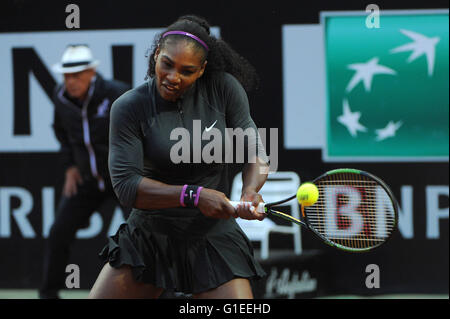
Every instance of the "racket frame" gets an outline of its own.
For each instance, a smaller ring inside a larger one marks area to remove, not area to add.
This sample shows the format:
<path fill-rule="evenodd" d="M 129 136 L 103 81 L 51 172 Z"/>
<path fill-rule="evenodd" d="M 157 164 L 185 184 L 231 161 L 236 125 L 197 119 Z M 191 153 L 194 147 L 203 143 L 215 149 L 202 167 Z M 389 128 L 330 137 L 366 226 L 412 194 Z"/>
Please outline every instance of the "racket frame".
<path fill-rule="evenodd" d="M 317 231 L 315 228 L 310 225 L 308 218 L 304 211 L 304 206 L 300 204 L 302 214 L 298 220 L 290 215 L 275 210 L 272 208 L 296 198 L 296 194 L 286 199 L 279 201 L 265 204 L 264 209 L 266 214 L 270 214 L 284 219 L 306 228 L 311 231 L 323 241 L 327 244 L 333 247 L 349 252 L 358 253 L 372 251 L 388 241 L 396 231 L 398 223 L 398 203 L 389 187 L 379 178 L 367 172 L 360 170 L 348 168 L 343 168 L 341 169 L 337 169 L 326 172 L 313 180 L 311 183 L 315 184 L 320 180 L 334 174 L 349 173 L 362 175 L 374 180 L 376 182 L 384 189 L 391 200 L 394 210 L 394 223 L 392 227 L 392 230 L 387 238 L 383 241 L 374 246 L 363 248 L 353 248 L 342 245 L 331 240 Z"/>

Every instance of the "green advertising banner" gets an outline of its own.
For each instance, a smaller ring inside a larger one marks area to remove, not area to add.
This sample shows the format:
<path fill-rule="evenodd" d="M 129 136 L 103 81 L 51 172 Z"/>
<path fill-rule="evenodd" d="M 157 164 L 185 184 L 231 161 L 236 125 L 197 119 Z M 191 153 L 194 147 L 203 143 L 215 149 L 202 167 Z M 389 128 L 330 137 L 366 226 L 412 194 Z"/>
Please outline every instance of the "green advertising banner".
<path fill-rule="evenodd" d="M 377 25 L 370 20 L 369 14 L 323 13 L 321 18 L 324 29 L 325 44 L 327 108 L 326 117 L 326 149 L 323 156 L 326 161 L 448 161 L 449 151 L 449 21 L 448 10 L 422 11 L 392 11 L 384 13 L 381 9 L 377 18 Z"/>

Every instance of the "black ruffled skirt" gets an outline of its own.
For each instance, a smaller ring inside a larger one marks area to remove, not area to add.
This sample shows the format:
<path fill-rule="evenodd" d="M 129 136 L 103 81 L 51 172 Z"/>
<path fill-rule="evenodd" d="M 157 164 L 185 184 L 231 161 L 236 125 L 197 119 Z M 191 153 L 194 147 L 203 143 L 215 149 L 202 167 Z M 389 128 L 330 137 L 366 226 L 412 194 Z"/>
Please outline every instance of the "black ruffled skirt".
<path fill-rule="evenodd" d="M 149 283 L 167 290 L 192 294 L 203 292 L 217 287 L 234 278 L 258 279 L 265 276 L 265 272 L 254 257 L 253 249 L 248 239 L 233 218 L 226 220 L 208 218 L 199 213 L 189 215 L 184 209 L 174 216 L 169 214 L 155 214 L 134 209 L 126 223 L 122 224 L 115 235 L 110 237 L 108 243 L 100 254 L 100 258 L 116 269 L 124 265 L 131 265 L 135 280 L 140 282 Z"/>

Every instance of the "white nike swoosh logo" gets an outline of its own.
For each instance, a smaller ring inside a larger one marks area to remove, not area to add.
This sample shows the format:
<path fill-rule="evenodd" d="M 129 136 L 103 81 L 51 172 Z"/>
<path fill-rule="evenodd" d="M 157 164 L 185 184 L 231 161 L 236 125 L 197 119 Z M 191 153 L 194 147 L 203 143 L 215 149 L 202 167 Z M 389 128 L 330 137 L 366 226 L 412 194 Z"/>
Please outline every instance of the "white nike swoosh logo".
<path fill-rule="evenodd" d="M 194 191 L 190 190 L 190 199 L 192 199 L 193 192 Z"/>
<path fill-rule="evenodd" d="M 209 127 L 205 127 L 205 131 L 207 132 L 211 130 L 214 126 L 216 124 L 217 120 Z"/>

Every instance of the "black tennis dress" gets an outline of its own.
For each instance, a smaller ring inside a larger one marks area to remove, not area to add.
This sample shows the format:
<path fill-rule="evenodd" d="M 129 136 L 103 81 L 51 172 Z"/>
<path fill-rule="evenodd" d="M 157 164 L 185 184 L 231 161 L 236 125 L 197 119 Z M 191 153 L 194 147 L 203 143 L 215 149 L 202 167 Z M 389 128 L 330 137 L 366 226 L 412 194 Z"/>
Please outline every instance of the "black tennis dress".
<path fill-rule="evenodd" d="M 176 102 L 169 102 L 161 98 L 153 79 L 138 87 L 127 92 L 114 102 L 111 111 L 109 168 L 114 189 L 121 203 L 127 207 L 132 207 L 135 200 L 138 185 L 142 178 L 146 177 L 173 185 L 193 184 L 228 193 L 228 170 L 230 150 L 225 141 L 230 129 L 252 129 L 255 133 L 256 127 L 250 116 L 247 95 L 238 81 L 229 73 L 218 73 L 206 79 L 202 77 Z M 126 223 L 122 224 L 99 255 L 115 269 L 124 265 L 131 265 L 135 280 L 166 289 L 190 294 L 203 292 L 217 287 L 234 278 L 258 279 L 266 274 L 255 259 L 251 243 L 233 218 L 226 220 L 206 217 L 196 208 L 181 207 L 153 210 L 133 209 Z M 245 141 L 245 147 L 259 143 L 249 136 Z M 262 147 L 258 147 L 258 155 L 264 158 Z"/>

